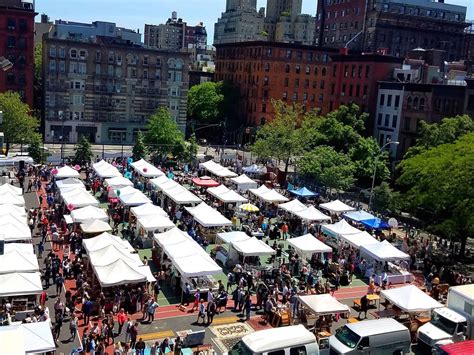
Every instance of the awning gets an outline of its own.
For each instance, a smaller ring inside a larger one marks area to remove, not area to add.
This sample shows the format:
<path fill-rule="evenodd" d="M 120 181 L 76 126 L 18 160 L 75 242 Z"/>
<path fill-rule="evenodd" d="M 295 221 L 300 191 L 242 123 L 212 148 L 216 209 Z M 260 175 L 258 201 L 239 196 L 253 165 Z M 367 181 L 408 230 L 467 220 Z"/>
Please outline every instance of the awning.
<path fill-rule="evenodd" d="M 116 190 L 115 192 L 123 205 L 128 206 L 138 206 L 143 204 L 152 203 L 152 201 L 144 194 L 141 191 L 130 186 L 129 186 Z"/>
<path fill-rule="evenodd" d="M 361 222 L 366 228 L 375 229 L 389 229 L 391 228 L 389 224 L 381 219 L 376 217 L 377 218 L 365 220 L 361 221 Z"/>
<path fill-rule="evenodd" d="M 254 189 L 258 188 L 258 183 L 250 178 L 247 175 L 243 174 L 239 176 L 234 178 L 229 179 L 234 183 L 237 184 L 237 187 L 239 191 L 246 191 L 249 189 Z"/>
<path fill-rule="evenodd" d="M 168 214 L 160 207 L 151 203 L 147 203 L 139 206 L 133 207 L 130 209 L 133 215 L 137 218 L 139 218 L 147 216 L 159 216 L 157 215 L 168 217 Z"/>
<path fill-rule="evenodd" d="M 200 177 L 196 177 L 192 179 L 192 181 L 196 186 L 203 187 L 216 187 L 220 185 L 221 184 L 214 180 L 209 177 L 204 177 L 198 178 Z"/>
<path fill-rule="evenodd" d="M 361 232 L 360 230 L 352 226 L 347 222 L 343 219 L 338 222 L 333 224 L 322 225 L 322 231 L 334 237 L 337 237 L 341 235 L 345 235 L 356 234 Z"/>
<path fill-rule="evenodd" d="M 159 177 L 150 181 L 158 190 L 162 191 L 165 195 L 171 199 L 177 204 L 194 204 L 202 202 L 202 200 L 184 187 L 173 180 L 166 178 L 168 177 L 162 176 L 164 177 Z"/>
<path fill-rule="evenodd" d="M 324 214 L 317 209 L 313 206 L 309 206 L 309 207 L 301 211 L 296 212 L 295 215 L 302 219 L 309 221 L 330 221 L 331 219 L 332 218 Z"/>
<path fill-rule="evenodd" d="M 231 232 L 227 232 L 217 233 L 217 238 L 221 240 L 225 243 L 233 243 L 234 241 L 245 240 L 250 238 L 246 233 L 238 231 L 235 231 Z"/>
<path fill-rule="evenodd" d="M 409 255 L 403 252 L 394 246 L 389 242 L 385 240 L 385 241 L 377 243 L 366 245 L 361 246 L 360 251 L 362 255 L 368 256 L 378 261 L 389 261 L 406 260 L 411 259 Z"/>
<path fill-rule="evenodd" d="M 226 177 L 236 177 L 237 175 L 235 173 L 219 164 L 215 163 L 215 162 L 211 160 L 204 163 L 200 164 L 201 167 L 205 169 L 209 172 L 219 177 L 225 178 Z"/>
<path fill-rule="evenodd" d="M 305 187 L 302 187 L 302 188 L 295 190 L 289 190 L 290 193 L 297 196 L 307 198 L 315 197 L 319 196 L 319 194 L 310 190 Z"/>
<path fill-rule="evenodd" d="M 254 237 L 244 240 L 236 240 L 231 243 L 231 245 L 234 249 L 240 253 L 245 256 L 253 256 L 272 255 L 277 254 L 275 250 L 260 240 Z"/>
<path fill-rule="evenodd" d="M 0 297 L 20 296 L 31 295 L 40 295 L 43 291 L 40 272 L 16 273 L 9 273 L 0 275 L 0 285 L 3 285 L 0 288 Z"/>
<path fill-rule="evenodd" d="M 104 209 L 93 206 L 87 206 L 71 211 L 70 213 L 72 220 L 76 223 L 82 223 L 89 220 L 100 220 L 108 223 L 109 217 Z"/>
<path fill-rule="evenodd" d="M 208 205 L 204 201 L 195 207 L 185 207 L 188 212 L 193 216 L 194 220 L 200 224 L 204 227 L 211 228 L 209 227 L 229 226 L 233 223 L 225 217 L 219 212 L 215 209 Z"/>
<path fill-rule="evenodd" d="M 2 353 L 11 355 L 22 354 L 42 354 L 56 351 L 56 346 L 52 335 L 50 319 L 46 321 L 10 325 L 0 327 L 0 344 L 2 344 Z M 12 347 L 10 351 L 10 346 Z"/>
<path fill-rule="evenodd" d="M 359 233 L 351 234 L 343 234 L 339 235 L 339 239 L 340 238 L 354 247 L 360 249 L 360 247 L 364 245 L 375 244 L 380 243 L 375 238 L 365 231 L 359 231 Z"/>
<path fill-rule="evenodd" d="M 264 201 L 268 203 L 271 203 L 286 202 L 290 200 L 276 191 L 276 190 L 272 189 L 268 189 L 264 184 L 257 189 L 249 189 L 250 192 Z"/>
<path fill-rule="evenodd" d="M 156 177 L 164 175 L 164 173 L 160 170 L 154 166 L 143 159 L 138 160 L 138 161 L 131 163 L 131 165 L 137 173 L 145 177 Z"/>
<path fill-rule="evenodd" d="M 22 252 L 18 250 L 13 250 L 6 252 L 0 256 L 0 274 L 14 273 L 17 272 L 21 273 L 32 272 L 38 272 L 39 268 L 38 261 L 35 254 Z"/>
<path fill-rule="evenodd" d="M 83 223 L 81 223 L 81 228 L 84 233 L 88 234 L 92 234 L 105 232 L 110 231 L 112 230 L 111 226 L 106 222 L 99 220 L 88 220 Z"/>
<path fill-rule="evenodd" d="M 147 231 L 164 230 L 174 228 L 175 224 L 166 216 L 158 215 L 152 215 L 148 216 L 139 217 L 137 221 L 138 226 L 142 228 Z"/>
<path fill-rule="evenodd" d="M 0 195 L 6 193 L 10 193 L 21 196 L 23 193 L 21 188 L 13 186 L 13 185 L 6 183 L 7 184 L 0 185 Z"/>
<path fill-rule="evenodd" d="M 55 177 L 56 179 L 75 178 L 79 178 L 80 176 L 79 172 L 69 166 L 65 166 L 58 169 L 57 170 L 57 174 L 56 172 Z"/>
<path fill-rule="evenodd" d="M 328 294 L 318 294 L 316 295 L 306 295 L 298 296 L 299 301 L 312 312 L 318 316 L 322 315 L 326 315 L 340 313 L 349 313 L 350 311 L 348 306 L 340 302 L 334 297 Z"/>
<path fill-rule="evenodd" d="M 212 195 L 221 201 L 225 203 L 244 203 L 248 201 L 248 200 L 234 191 L 229 189 L 225 186 L 221 185 L 217 187 L 209 188 L 207 191 Z"/>
<path fill-rule="evenodd" d="M 107 246 L 112 245 L 116 246 L 129 252 L 135 252 L 135 250 L 128 241 L 119 237 L 106 232 L 103 233 L 93 238 L 83 239 L 83 245 L 85 250 L 89 253 L 103 248 Z"/>
<path fill-rule="evenodd" d="M 290 213 L 295 214 L 308 208 L 306 206 L 298 200 L 296 199 L 295 199 L 286 203 L 280 204 L 279 203 L 278 208 L 282 209 Z"/>
<path fill-rule="evenodd" d="M 413 285 L 408 285 L 402 287 L 385 290 L 381 290 L 381 296 L 392 303 L 402 310 L 406 312 L 420 312 L 429 311 L 433 309 L 443 307 L 443 305 L 422 291 L 417 287 Z"/>
<path fill-rule="evenodd" d="M 356 209 L 352 207 L 345 204 L 339 200 L 335 200 L 328 203 L 324 203 L 319 205 L 319 207 L 327 210 L 333 213 L 341 213 L 355 210 Z"/>
<path fill-rule="evenodd" d="M 317 239 L 317 238 L 310 234 L 307 234 L 302 236 L 294 238 L 288 239 L 288 244 L 295 248 L 297 252 L 301 255 L 308 256 L 312 255 L 314 253 L 319 253 L 332 252 L 332 248 Z"/>

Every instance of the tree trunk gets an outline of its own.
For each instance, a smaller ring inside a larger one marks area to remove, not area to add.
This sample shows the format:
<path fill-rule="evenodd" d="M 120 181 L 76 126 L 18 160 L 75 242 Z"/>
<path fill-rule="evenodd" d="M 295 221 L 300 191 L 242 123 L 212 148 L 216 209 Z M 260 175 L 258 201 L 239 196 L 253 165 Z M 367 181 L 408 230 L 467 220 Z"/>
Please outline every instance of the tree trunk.
<path fill-rule="evenodd" d="M 285 178 L 286 177 L 288 170 L 290 159 L 289 157 L 288 157 L 285 162 L 285 172 L 284 170 L 285 174 Z"/>
<path fill-rule="evenodd" d="M 10 143 L 8 142 L 6 142 L 5 149 L 5 156 L 9 156 L 8 155 L 10 148 Z"/>
<path fill-rule="evenodd" d="M 464 258 L 466 246 L 468 237 L 466 236 L 468 235 L 464 234 L 463 235 L 461 239 L 461 244 L 459 252 L 459 256 Z"/>

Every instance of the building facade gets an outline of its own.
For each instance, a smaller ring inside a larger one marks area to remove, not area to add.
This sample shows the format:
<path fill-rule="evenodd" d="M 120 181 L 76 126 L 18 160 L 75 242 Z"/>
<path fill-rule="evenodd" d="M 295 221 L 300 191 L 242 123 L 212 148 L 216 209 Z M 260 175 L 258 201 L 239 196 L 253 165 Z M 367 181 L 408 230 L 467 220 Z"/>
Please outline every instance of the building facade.
<path fill-rule="evenodd" d="M 383 51 L 391 55 L 405 57 L 410 50 L 420 47 L 427 49 L 440 49 L 445 51 L 448 60 L 458 60 L 463 58 L 465 38 L 465 28 L 470 25 L 466 23 L 466 7 L 443 3 L 445 1 L 419 0 L 355 0 L 351 1 L 319 0 L 316 27 L 316 43 L 321 46 L 342 47 L 346 46 L 363 51 L 370 52 Z"/>
<path fill-rule="evenodd" d="M 140 45 L 134 45 L 118 37 L 114 38 L 99 36 L 82 41 L 77 33 L 68 38 L 58 38 L 53 35 L 43 38 L 44 130 L 45 142 L 76 142 L 83 134 L 93 143 L 116 144 L 133 144 L 138 130 L 144 130 L 148 119 L 158 108 L 164 106 L 168 108 L 180 127 L 184 130 L 186 125 L 186 107 L 189 76 L 189 55 L 182 53 L 146 48 Z"/>
<path fill-rule="evenodd" d="M 402 59 L 393 57 L 377 55 L 351 55 L 347 52 L 339 53 L 337 49 L 292 44 L 264 42 L 263 41 L 220 45 L 217 45 L 215 78 L 219 81 L 223 81 L 238 88 L 240 93 L 240 118 L 243 124 L 249 126 L 258 126 L 272 119 L 274 114 L 271 99 L 280 99 L 289 103 L 300 103 L 304 110 L 317 110 L 323 115 L 343 104 L 356 103 L 373 117 L 375 110 L 375 101 L 377 94 L 377 80 L 390 79 L 394 69 L 401 66 Z"/>
<path fill-rule="evenodd" d="M 14 65 L 7 71 L 0 70 L 0 92 L 14 91 L 19 93 L 23 101 L 33 108 L 34 55 L 34 18 L 36 14 L 32 3 L 28 1 L 14 0 L 0 0 L 0 48 L 2 48 L 0 56 L 5 57 Z"/>
<path fill-rule="evenodd" d="M 153 25 L 146 24 L 145 29 L 144 44 L 149 47 L 166 50 L 171 50 L 178 51 L 186 47 L 185 42 L 187 32 L 186 31 L 187 24 L 182 19 L 177 17 L 177 12 L 173 12 L 172 17 L 167 20 L 165 24 Z"/>

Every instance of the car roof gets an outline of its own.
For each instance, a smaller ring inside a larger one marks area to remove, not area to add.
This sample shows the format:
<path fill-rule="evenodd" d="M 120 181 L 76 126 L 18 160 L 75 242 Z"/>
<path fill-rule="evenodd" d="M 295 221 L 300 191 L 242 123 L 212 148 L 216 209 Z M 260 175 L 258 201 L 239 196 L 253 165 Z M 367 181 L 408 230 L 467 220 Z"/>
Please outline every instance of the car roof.
<path fill-rule="evenodd" d="M 467 321 L 466 317 L 465 317 L 457 312 L 448 308 L 444 307 L 442 308 L 438 308 L 434 310 L 435 312 L 448 319 L 456 323 L 464 322 Z"/>
<path fill-rule="evenodd" d="M 270 329 L 263 330 L 252 333 L 243 337 L 242 340 L 251 351 L 258 353 L 289 347 L 316 342 L 315 336 L 302 325 L 296 325 L 298 326 L 293 326 Z"/>
<path fill-rule="evenodd" d="M 366 320 L 354 323 L 347 324 L 346 327 L 347 327 L 358 335 L 369 336 L 382 333 L 386 333 L 405 330 L 409 330 L 405 326 L 395 320 L 391 318 L 381 318 L 383 319 L 371 320 Z"/>

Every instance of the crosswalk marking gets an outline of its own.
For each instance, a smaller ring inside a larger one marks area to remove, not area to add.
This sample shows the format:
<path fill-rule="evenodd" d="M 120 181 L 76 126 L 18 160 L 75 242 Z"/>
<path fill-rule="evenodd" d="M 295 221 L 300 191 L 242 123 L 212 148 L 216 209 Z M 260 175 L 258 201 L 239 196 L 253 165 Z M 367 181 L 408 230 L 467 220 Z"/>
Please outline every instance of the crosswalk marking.
<path fill-rule="evenodd" d="M 224 317 L 214 318 L 212 325 L 227 324 L 238 322 L 240 318 L 239 318 L 236 316 L 230 316 L 228 317 Z"/>
<path fill-rule="evenodd" d="M 168 330 L 159 332 L 151 333 L 147 333 L 139 335 L 138 338 L 142 338 L 144 340 L 142 341 L 147 341 L 151 340 L 167 338 L 172 337 L 174 337 L 175 333 L 171 330 Z"/>

